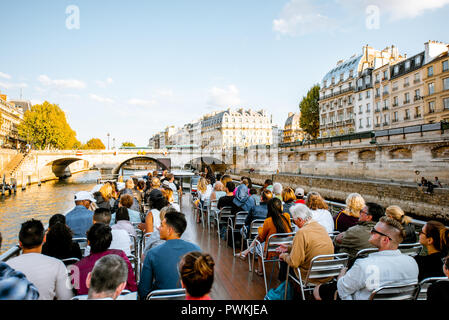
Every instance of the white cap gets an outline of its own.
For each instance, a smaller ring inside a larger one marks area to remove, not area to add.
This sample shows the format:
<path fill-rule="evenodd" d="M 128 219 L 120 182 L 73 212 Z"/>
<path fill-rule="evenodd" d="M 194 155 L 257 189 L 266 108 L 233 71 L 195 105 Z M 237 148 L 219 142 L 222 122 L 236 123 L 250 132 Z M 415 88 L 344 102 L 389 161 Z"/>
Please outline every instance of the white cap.
<path fill-rule="evenodd" d="M 74 199 L 75 201 L 88 200 L 95 203 L 96 201 L 93 197 L 91 193 L 86 191 L 79 191 L 79 192 L 75 194 Z"/>
<path fill-rule="evenodd" d="M 297 196 L 304 196 L 304 189 L 299 187 L 297 189 L 296 187 L 295 194 Z"/>

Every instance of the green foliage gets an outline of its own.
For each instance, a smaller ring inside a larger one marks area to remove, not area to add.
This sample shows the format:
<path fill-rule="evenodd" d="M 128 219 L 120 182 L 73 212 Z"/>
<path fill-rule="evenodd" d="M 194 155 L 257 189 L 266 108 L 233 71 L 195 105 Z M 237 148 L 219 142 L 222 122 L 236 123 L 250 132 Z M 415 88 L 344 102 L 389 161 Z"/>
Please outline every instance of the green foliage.
<path fill-rule="evenodd" d="M 19 134 L 24 140 L 32 142 L 35 148 L 41 150 L 48 148 L 63 149 L 71 149 L 79 142 L 76 138 L 76 132 L 71 128 L 67 122 L 65 113 L 60 108 L 57 104 L 52 104 L 46 101 L 44 103 L 33 105 L 30 110 L 27 110 L 24 115 L 24 120 L 18 127 Z"/>
<path fill-rule="evenodd" d="M 82 145 L 81 149 L 87 149 L 96 150 L 105 149 L 105 146 L 102 141 L 98 138 L 93 138 L 88 141 L 87 142 L 86 144 Z"/>
<path fill-rule="evenodd" d="M 308 92 L 306 96 L 302 98 L 302 99 L 299 105 L 299 108 L 301 112 L 300 124 L 302 129 L 309 134 L 314 138 L 318 137 L 319 133 L 319 124 L 320 126 L 319 117 L 319 92 L 320 88 L 319 85 L 314 85 Z"/>
<path fill-rule="evenodd" d="M 134 143 L 130 142 L 123 142 L 121 146 L 122 147 L 136 147 L 136 145 Z"/>

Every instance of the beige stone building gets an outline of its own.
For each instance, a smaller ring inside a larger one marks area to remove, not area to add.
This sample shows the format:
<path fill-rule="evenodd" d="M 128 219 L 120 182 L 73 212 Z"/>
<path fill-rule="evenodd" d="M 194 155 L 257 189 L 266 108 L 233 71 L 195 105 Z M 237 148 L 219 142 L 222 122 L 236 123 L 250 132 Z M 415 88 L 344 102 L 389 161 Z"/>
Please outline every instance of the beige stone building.
<path fill-rule="evenodd" d="M 19 136 L 17 127 L 23 120 L 23 110 L 21 106 L 17 106 L 13 103 L 7 100 L 7 96 L 0 93 L 0 115 L 2 124 L 0 128 L 0 147 L 10 147 L 17 148 L 19 144 L 25 144 L 26 142 L 22 140 Z"/>
<path fill-rule="evenodd" d="M 306 133 L 302 129 L 300 123 L 300 121 L 301 113 L 296 113 L 290 112 L 284 126 L 282 143 L 287 143 L 297 141 L 302 141 L 304 138 Z"/>

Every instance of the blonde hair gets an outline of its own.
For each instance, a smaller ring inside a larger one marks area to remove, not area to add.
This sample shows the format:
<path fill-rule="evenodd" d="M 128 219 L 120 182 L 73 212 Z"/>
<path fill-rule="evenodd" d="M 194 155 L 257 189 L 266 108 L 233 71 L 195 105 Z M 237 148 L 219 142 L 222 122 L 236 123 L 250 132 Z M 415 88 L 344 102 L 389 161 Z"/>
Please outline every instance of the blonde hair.
<path fill-rule="evenodd" d="M 104 199 L 107 201 L 109 201 L 112 197 L 113 189 L 111 185 L 107 183 L 101 187 L 99 191 Z"/>
<path fill-rule="evenodd" d="M 156 177 L 153 177 L 151 181 L 151 184 L 152 188 L 156 188 L 155 189 L 160 187 L 160 179 Z"/>
<path fill-rule="evenodd" d="M 134 187 L 134 183 L 132 179 L 127 179 L 125 183 L 126 188 L 133 189 Z"/>
<path fill-rule="evenodd" d="M 286 188 L 282 190 L 282 198 L 284 202 L 287 202 L 296 200 L 296 197 L 294 191 L 291 187 L 286 187 Z"/>
<path fill-rule="evenodd" d="M 324 209 L 327 210 L 328 208 L 328 206 L 325 201 L 322 197 L 318 192 L 312 191 L 313 192 L 309 192 L 307 198 L 306 203 L 310 210 Z"/>
<path fill-rule="evenodd" d="M 364 198 L 358 193 L 352 193 L 347 196 L 346 201 L 346 208 L 345 213 L 346 213 L 350 216 L 352 216 L 358 218 L 360 215 L 360 211 L 364 208 L 366 204 Z"/>
<path fill-rule="evenodd" d="M 170 203 L 174 202 L 173 191 L 171 188 L 163 188 L 161 191 L 163 196 L 166 198 L 169 203 Z"/>
<path fill-rule="evenodd" d="M 404 212 L 399 206 L 395 205 L 390 205 L 392 206 L 387 207 L 384 214 L 391 217 L 397 221 L 402 224 L 407 224 L 411 223 L 412 219 L 411 217 L 406 216 Z"/>
<path fill-rule="evenodd" d="M 197 190 L 201 192 L 201 193 L 205 193 L 207 189 L 207 182 L 205 178 L 203 176 L 198 182 L 197 186 Z"/>

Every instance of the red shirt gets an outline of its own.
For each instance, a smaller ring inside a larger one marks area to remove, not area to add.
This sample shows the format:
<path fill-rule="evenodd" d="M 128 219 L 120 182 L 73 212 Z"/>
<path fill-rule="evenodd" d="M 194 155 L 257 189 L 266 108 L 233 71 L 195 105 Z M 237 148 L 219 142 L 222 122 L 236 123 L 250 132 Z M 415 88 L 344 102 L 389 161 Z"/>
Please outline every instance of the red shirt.
<path fill-rule="evenodd" d="M 300 203 L 305 204 L 305 200 L 303 199 L 299 199 L 294 202 L 296 203 Z"/>

